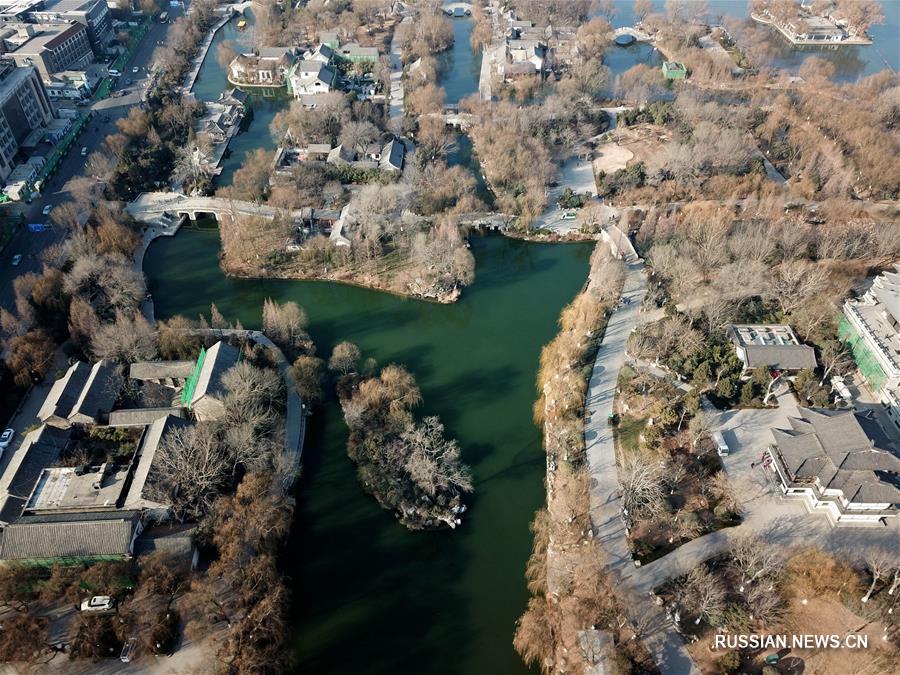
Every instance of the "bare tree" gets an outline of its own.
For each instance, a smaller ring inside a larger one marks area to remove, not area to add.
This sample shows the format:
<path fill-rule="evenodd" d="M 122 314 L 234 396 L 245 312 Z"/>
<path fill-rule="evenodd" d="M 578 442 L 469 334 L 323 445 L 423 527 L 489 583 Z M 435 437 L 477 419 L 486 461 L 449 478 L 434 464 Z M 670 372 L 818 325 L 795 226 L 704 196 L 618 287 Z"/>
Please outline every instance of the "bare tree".
<path fill-rule="evenodd" d="M 172 428 L 161 440 L 149 483 L 149 493 L 164 502 L 171 502 L 178 518 L 197 517 L 208 512 L 217 495 L 225 486 L 231 474 L 232 462 L 211 424 L 198 423 L 190 426 Z"/>
<path fill-rule="evenodd" d="M 681 591 L 680 595 L 682 603 L 697 614 L 695 624 L 699 624 L 704 619 L 712 626 L 720 625 L 726 604 L 726 593 L 719 579 L 708 571 L 705 566 L 702 565 L 691 570 Z"/>
<path fill-rule="evenodd" d="M 361 352 L 358 346 L 353 343 L 346 341 L 338 343 L 333 349 L 328 362 L 328 369 L 338 372 L 342 375 L 346 375 L 357 370 L 361 357 Z"/>
<path fill-rule="evenodd" d="M 302 400 L 308 403 L 321 401 L 324 395 L 322 384 L 324 370 L 322 360 L 316 357 L 301 355 L 295 361 L 289 370 L 296 389 Z"/>
<path fill-rule="evenodd" d="M 894 568 L 896 561 L 879 549 L 871 549 L 864 554 L 863 561 L 872 578 L 871 583 L 866 593 L 861 599 L 862 604 L 868 602 L 878 582 Z"/>
<path fill-rule="evenodd" d="M 766 626 L 770 626 L 778 622 L 783 616 L 786 610 L 785 602 L 774 583 L 768 584 L 756 584 L 750 587 L 745 597 L 751 613 L 751 619 L 760 621 Z"/>
<path fill-rule="evenodd" d="M 735 541 L 730 553 L 732 564 L 737 570 L 741 577 L 741 583 L 738 590 L 743 593 L 747 584 L 751 584 L 762 578 L 776 574 L 781 568 L 783 562 L 775 549 L 759 538 L 752 536 L 746 536 Z"/>
<path fill-rule="evenodd" d="M 91 342 L 91 350 L 98 359 L 109 359 L 126 363 L 154 359 L 157 354 L 156 334 L 153 328 L 139 311 L 130 316 L 127 312 L 119 311 L 116 315 L 115 322 L 103 324 L 94 332 Z"/>
<path fill-rule="evenodd" d="M 635 456 L 627 456 L 622 460 L 619 480 L 622 491 L 622 500 L 628 519 L 651 517 L 664 509 L 664 467 L 658 463 L 648 463 Z"/>
<path fill-rule="evenodd" d="M 825 290 L 828 286 L 829 274 L 826 268 L 806 261 L 787 261 L 778 266 L 773 280 L 771 290 L 782 311 L 786 313 L 791 313 L 805 302 L 810 297 Z"/>
<path fill-rule="evenodd" d="M 280 304 L 268 297 L 264 302 L 263 309 L 263 332 L 276 343 L 283 348 L 296 348 L 308 340 L 308 334 L 305 330 L 308 322 L 305 312 L 294 302 L 290 301 Z"/>
<path fill-rule="evenodd" d="M 404 451 L 407 455 L 406 468 L 412 478 L 420 488 L 433 497 L 441 489 L 466 492 L 471 492 L 473 487 L 470 469 L 460 461 L 460 449 L 457 442 L 444 436 L 444 427 L 436 416 L 424 418 L 421 424 L 407 430 L 401 436 L 401 441 L 405 446 Z"/>
<path fill-rule="evenodd" d="M 824 385 L 829 376 L 832 372 L 841 373 L 845 372 L 852 365 L 852 358 L 844 343 L 839 340 L 828 340 L 821 348 L 819 359 L 824 368 L 820 385 Z"/>

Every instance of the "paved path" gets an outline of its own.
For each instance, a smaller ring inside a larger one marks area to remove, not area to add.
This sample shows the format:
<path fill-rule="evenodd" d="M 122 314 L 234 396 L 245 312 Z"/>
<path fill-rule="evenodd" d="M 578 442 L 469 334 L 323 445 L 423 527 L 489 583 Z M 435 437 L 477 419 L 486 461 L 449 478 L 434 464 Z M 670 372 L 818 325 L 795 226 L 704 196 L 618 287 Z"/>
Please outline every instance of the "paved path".
<path fill-rule="evenodd" d="M 390 120 L 398 120 L 404 116 L 404 99 L 405 93 L 402 79 L 403 75 L 402 50 L 397 37 L 397 30 L 395 29 L 390 48 L 389 54 L 391 71 L 390 78 L 390 92 L 389 115 Z M 402 19 L 401 24 L 412 22 L 412 16 L 407 16 Z"/>
<path fill-rule="evenodd" d="M 592 521 L 596 538 L 604 553 L 616 586 L 629 609 L 630 618 L 638 627 L 643 643 L 663 673 L 699 674 L 678 634 L 666 620 L 662 610 L 650 600 L 647 589 L 641 587 L 632 576 L 635 571 L 620 514 L 621 504 L 617 475 L 614 439 L 606 418 L 612 413 L 619 371 L 625 363 L 625 350 L 628 337 L 639 321 L 639 310 L 647 287 L 643 264 L 628 264 L 622 295 L 628 301 L 611 314 L 594 366 L 588 389 L 585 428 L 585 439 L 591 474 L 590 497 Z"/>

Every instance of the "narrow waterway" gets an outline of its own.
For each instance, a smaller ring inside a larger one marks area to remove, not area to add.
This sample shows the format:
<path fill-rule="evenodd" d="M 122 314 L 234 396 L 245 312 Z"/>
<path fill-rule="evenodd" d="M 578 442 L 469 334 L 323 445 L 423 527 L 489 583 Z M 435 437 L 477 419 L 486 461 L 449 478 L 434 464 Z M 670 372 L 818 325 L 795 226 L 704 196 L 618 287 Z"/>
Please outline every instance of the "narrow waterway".
<path fill-rule="evenodd" d="M 294 300 L 306 309 L 319 353 L 326 358 L 335 343 L 348 338 L 381 363 L 399 362 L 416 375 L 426 402 L 420 414 L 438 414 L 461 446 L 464 460 L 472 466 L 476 491 L 460 530 L 434 533 L 409 533 L 362 491 L 346 452 L 347 431 L 333 396 L 310 421 L 287 569 L 294 591 L 291 640 L 300 673 L 432 673 L 441 674 L 526 673 L 511 643 L 516 620 L 528 602 L 523 570 L 532 544 L 528 524 L 543 501 L 544 458 L 540 434 L 530 418 L 540 348 L 555 335 L 558 314 L 585 282 L 590 245 L 536 245 L 497 236 L 473 239 L 477 278 L 458 303 L 448 306 L 420 302 L 333 283 L 228 279 L 218 269 L 219 238 L 215 230 L 185 230 L 173 239 L 158 240 L 149 250 L 144 265 L 159 318 L 207 313 L 211 301 L 231 320 L 258 328 L 263 299 Z M 441 80 L 453 102 L 477 90 L 479 56 L 470 49 L 471 20 L 454 20 L 457 42 L 442 58 L 446 67 Z M 268 122 L 286 102 L 254 97 L 254 117 L 247 130 L 236 138 L 219 184 L 227 183 L 249 150 L 272 145 Z M 228 26 L 219 33 L 195 88 L 199 99 L 214 100 L 228 85 L 215 56 L 218 43 L 231 38 L 250 48 L 250 35 Z M 480 172 L 468 138 L 461 135 L 449 161 Z"/>
<path fill-rule="evenodd" d="M 275 149 L 275 144 L 268 127 L 274 117 L 289 101 L 285 94 L 271 97 L 272 90 L 250 89 L 250 103 L 252 110 L 252 117 L 245 130 L 234 138 L 229 145 L 229 153 L 222 162 L 222 173 L 217 179 L 217 185 L 228 185 L 232 182 L 233 174 L 242 164 L 247 154 L 258 148 L 269 150 Z M 243 31 L 236 30 L 236 21 L 232 21 L 225 25 L 216 35 L 206 58 L 200 70 L 193 92 L 197 99 L 207 101 L 216 100 L 229 86 L 226 71 L 219 63 L 217 57 L 219 45 L 227 41 L 234 43 L 238 51 L 252 51 L 253 43 L 254 17 L 250 9 L 244 14 L 249 26 Z"/>
<path fill-rule="evenodd" d="M 530 419 L 540 347 L 554 336 L 559 310 L 575 296 L 585 280 L 590 246 L 533 244 L 494 236 L 473 239 L 478 278 L 457 303 L 449 306 L 420 302 L 333 283 L 227 279 L 218 268 L 219 239 L 215 231 L 185 230 L 173 239 L 160 239 L 149 249 L 145 266 L 158 317 L 205 314 L 213 301 L 227 318 L 258 328 L 263 299 L 294 300 L 306 309 L 319 353 L 326 357 L 335 343 L 346 338 L 359 344 L 365 356 L 406 365 L 417 378 L 426 401 L 421 414 L 439 414 L 450 433 L 459 439 L 465 461 L 474 469 L 475 494 L 460 530 L 432 533 L 408 532 L 361 490 L 345 450 L 347 431 L 333 398 L 311 421 L 299 487 L 295 526 L 286 572 L 293 578 L 295 615 L 290 634 L 298 660 L 297 672 L 373 674 L 402 673 L 472 674 L 526 672 L 511 645 L 514 622 L 528 601 L 523 574 L 531 543 L 528 523 L 543 501 L 544 458 L 540 434 Z"/>
<path fill-rule="evenodd" d="M 478 92 L 479 79 L 482 56 L 480 51 L 476 52 L 471 49 L 470 40 L 474 25 L 474 21 L 469 17 L 450 18 L 454 32 L 454 43 L 452 48 L 437 56 L 439 69 L 438 84 L 445 89 L 445 102 L 449 104 L 455 104 L 464 98 Z"/>

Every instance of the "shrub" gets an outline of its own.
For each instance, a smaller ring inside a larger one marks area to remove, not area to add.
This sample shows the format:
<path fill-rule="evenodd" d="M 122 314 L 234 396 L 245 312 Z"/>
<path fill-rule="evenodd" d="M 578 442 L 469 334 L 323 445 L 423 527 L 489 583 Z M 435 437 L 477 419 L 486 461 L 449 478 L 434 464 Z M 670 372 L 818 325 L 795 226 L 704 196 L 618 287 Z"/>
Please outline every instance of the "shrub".
<path fill-rule="evenodd" d="M 633 165 L 629 166 L 624 169 L 620 169 L 611 174 L 607 174 L 602 171 L 598 173 L 596 177 L 597 191 L 599 197 L 612 197 L 624 191 L 636 188 L 643 187 L 646 176 L 643 162 L 638 162 Z"/>
<path fill-rule="evenodd" d="M 723 673 L 732 673 L 736 672 L 740 669 L 742 661 L 741 654 L 737 651 L 729 651 L 718 659 L 718 665 Z"/>

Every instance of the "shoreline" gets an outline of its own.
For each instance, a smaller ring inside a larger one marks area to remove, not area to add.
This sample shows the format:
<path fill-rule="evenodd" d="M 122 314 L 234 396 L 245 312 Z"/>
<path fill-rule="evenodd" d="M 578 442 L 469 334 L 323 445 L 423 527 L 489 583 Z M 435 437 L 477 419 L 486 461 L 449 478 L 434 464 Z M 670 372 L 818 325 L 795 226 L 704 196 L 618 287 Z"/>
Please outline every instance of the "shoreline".
<path fill-rule="evenodd" d="M 791 33 L 778 23 L 772 18 L 767 18 L 751 12 L 749 17 L 759 23 L 772 26 L 777 30 L 794 46 L 812 46 L 829 47 L 852 46 L 866 46 L 873 45 L 874 41 L 870 38 L 864 38 L 857 36 L 850 36 L 849 33 L 847 38 L 839 40 L 813 40 L 799 37 L 795 34 Z M 834 23 L 835 28 L 841 28 Z"/>

